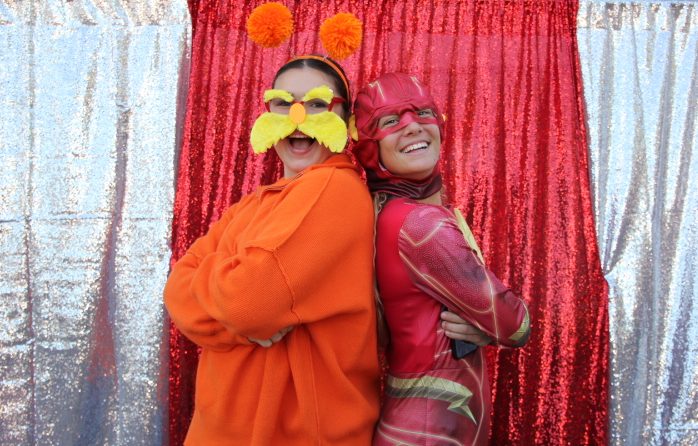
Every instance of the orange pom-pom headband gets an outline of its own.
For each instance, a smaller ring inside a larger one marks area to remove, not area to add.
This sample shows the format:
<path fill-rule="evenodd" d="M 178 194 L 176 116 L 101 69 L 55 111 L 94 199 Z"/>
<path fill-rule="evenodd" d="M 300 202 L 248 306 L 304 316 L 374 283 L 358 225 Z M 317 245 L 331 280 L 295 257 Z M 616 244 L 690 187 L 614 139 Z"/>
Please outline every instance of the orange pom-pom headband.
<path fill-rule="evenodd" d="M 294 26 L 292 15 L 289 9 L 281 3 L 271 2 L 259 6 L 254 9 L 247 20 L 247 32 L 251 40 L 264 47 L 277 47 L 291 36 Z M 362 22 L 351 13 L 339 13 L 327 19 L 321 25 L 319 35 L 323 46 L 331 57 L 335 59 L 343 59 L 354 53 L 360 45 L 362 40 Z"/>

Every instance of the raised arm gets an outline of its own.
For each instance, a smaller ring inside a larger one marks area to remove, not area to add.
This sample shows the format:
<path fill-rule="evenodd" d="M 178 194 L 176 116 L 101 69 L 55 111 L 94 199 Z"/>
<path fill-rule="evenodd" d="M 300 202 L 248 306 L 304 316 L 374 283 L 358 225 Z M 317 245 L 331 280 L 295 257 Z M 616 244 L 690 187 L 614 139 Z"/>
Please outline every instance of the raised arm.
<path fill-rule="evenodd" d="M 398 245 L 401 257 L 417 287 L 446 306 L 453 312 L 480 329 L 500 344 L 514 347 L 522 345 L 527 341 L 529 334 L 529 317 L 525 303 L 508 289 L 481 261 L 467 243 L 452 214 L 445 208 L 434 206 L 418 206 L 407 215 L 400 232 Z"/>

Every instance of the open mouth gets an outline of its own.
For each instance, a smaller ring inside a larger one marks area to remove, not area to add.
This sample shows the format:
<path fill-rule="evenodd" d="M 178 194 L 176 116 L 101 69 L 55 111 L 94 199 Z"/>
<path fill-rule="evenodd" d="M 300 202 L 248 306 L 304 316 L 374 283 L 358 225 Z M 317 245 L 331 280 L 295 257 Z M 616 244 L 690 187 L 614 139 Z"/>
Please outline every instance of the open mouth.
<path fill-rule="evenodd" d="M 400 153 L 404 153 L 406 154 L 416 152 L 427 149 L 429 145 L 427 142 L 419 142 L 411 144 L 400 150 Z"/>
<path fill-rule="evenodd" d="M 302 153 L 308 151 L 311 147 L 317 140 L 299 132 L 296 132 L 288 137 L 289 143 L 293 152 Z"/>

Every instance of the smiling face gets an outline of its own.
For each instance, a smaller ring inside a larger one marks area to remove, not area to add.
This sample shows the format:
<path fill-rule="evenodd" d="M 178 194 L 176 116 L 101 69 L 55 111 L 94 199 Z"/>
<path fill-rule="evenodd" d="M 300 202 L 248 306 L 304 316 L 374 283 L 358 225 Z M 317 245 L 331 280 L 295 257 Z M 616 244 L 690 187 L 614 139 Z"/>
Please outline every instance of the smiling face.
<path fill-rule="evenodd" d="M 281 140 L 274 146 L 276 151 L 284 165 L 284 176 L 289 177 L 293 176 L 310 166 L 321 163 L 328 159 L 333 154 L 330 150 L 315 139 L 309 137 L 300 131 L 296 131 L 288 137 Z M 337 87 L 333 79 L 328 75 L 312 68 L 305 67 L 290 69 L 279 75 L 274 84 L 274 89 L 289 91 L 295 100 L 301 100 L 311 89 L 325 85 L 337 92 Z M 343 118 L 343 107 L 337 106 L 331 109 Z"/>
<path fill-rule="evenodd" d="M 379 142 L 379 152 L 381 163 L 388 171 L 394 175 L 413 180 L 421 180 L 429 177 L 438 163 L 440 152 L 441 139 L 438 125 L 424 123 L 414 120 L 400 129 L 386 135 Z M 391 126 L 399 126 L 400 116 L 396 115 L 382 116 L 378 121 L 378 128 L 383 131 L 390 131 Z M 423 109 L 415 112 L 416 118 L 428 118 L 436 116 L 431 109 Z"/>

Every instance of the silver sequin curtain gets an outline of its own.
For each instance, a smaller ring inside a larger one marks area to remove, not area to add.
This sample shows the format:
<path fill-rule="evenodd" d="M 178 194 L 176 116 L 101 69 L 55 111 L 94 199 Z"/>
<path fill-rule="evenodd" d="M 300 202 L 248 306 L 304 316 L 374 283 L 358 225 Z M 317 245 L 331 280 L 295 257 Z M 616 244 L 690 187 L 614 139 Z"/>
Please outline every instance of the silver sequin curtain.
<path fill-rule="evenodd" d="M 698 2 L 601 2 L 581 1 L 578 19 L 578 33 L 587 111 L 597 231 L 603 268 L 610 287 L 611 374 L 610 438 L 613 445 L 697 445 L 698 439 L 698 113 Z"/>
<path fill-rule="evenodd" d="M 184 107 L 190 40 L 190 22 L 186 1 L 62 0 L 1 1 L 0 8 L 0 321 L 0 445 L 158 445 L 166 441 L 167 353 L 167 328 L 161 298 L 170 256 L 169 243 L 179 125 Z"/>

